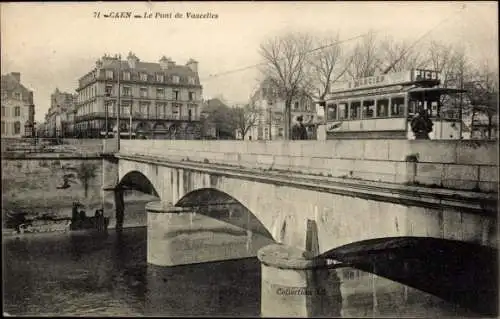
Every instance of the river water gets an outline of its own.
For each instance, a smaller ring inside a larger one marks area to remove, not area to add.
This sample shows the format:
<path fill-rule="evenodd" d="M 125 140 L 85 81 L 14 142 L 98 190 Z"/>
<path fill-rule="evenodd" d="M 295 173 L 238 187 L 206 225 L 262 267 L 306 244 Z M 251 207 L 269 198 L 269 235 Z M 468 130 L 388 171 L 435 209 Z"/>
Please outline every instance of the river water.
<path fill-rule="evenodd" d="M 4 312 L 14 315 L 140 316 L 145 315 L 172 316 L 195 316 L 199 315 L 216 316 L 260 316 L 260 264 L 256 258 L 198 264 L 165 268 L 146 264 L 147 233 L 145 227 L 126 228 L 120 235 L 111 229 L 107 235 L 97 236 L 84 233 L 59 233 L 32 235 L 4 240 Z M 471 315 L 464 310 L 444 302 L 432 296 L 397 285 L 385 298 L 381 291 L 394 284 L 382 278 L 377 279 L 379 301 L 374 301 L 368 274 L 350 269 L 343 270 L 344 276 L 343 290 L 345 305 L 342 312 L 345 317 L 402 316 L 434 317 L 438 316 L 459 317 Z M 374 302 L 377 303 L 378 312 L 374 312 Z"/>

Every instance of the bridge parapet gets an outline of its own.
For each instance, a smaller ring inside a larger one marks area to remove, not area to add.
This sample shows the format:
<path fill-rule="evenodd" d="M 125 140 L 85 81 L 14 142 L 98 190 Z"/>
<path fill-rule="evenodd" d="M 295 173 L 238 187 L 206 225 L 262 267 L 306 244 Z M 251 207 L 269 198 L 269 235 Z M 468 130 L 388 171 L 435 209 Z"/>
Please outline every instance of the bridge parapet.
<path fill-rule="evenodd" d="M 102 149 L 102 153 L 106 154 L 110 154 L 115 153 L 118 151 L 118 143 L 117 139 L 113 138 L 109 139 L 105 139 L 103 140 Z"/>
<path fill-rule="evenodd" d="M 153 140 L 122 140 L 120 153 L 126 154 L 158 157 L 174 161 L 190 161 L 221 164 L 268 170 L 279 170 L 351 179 L 357 179 L 447 188 L 488 192 L 498 192 L 497 144 L 492 141 L 471 141 L 365 140 L 311 141 L 195 141 Z"/>

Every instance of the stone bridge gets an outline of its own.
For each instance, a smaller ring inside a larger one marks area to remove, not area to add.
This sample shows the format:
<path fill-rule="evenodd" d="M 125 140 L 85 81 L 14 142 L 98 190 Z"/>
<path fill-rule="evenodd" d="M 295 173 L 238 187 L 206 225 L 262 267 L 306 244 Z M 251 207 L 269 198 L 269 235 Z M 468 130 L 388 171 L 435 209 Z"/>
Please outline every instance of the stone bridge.
<path fill-rule="evenodd" d="M 121 193 L 122 187 L 130 187 L 159 196 L 159 201 L 148 204 L 148 263 L 169 266 L 202 261 L 194 256 L 202 253 L 191 246 L 175 250 L 172 243 L 176 236 L 189 233 L 194 213 L 201 212 L 217 219 L 227 218 L 212 212 L 223 206 L 229 216 L 238 214 L 235 224 L 247 230 L 247 237 L 257 235 L 270 239 L 261 241 L 247 253 L 257 255 L 262 263 L 263 294 L 272 294 L 270 287 L 276 285 L 308 287 L 319 280 L 310 280 L 311 269 L 332 268 L 339 261 L 354 264 L 375 264 L 374 252 L 402 251 L 413 252 L 413 259 L 426 258 L 436 246 L 448 251 L 450 256 L 458 255 L 457 251 L 485 251 L 485 256 L 497 252 L 497 195 L 498 179 L 496 142 L 377 140 L 264 142 L 248 141 L 212 141 L 122 140 L 119 152 L 105 158 L 103 181 L 108 183 L 103 196 L 115 195 L 117 220 L 123 220 L 123 199 Z M 319 315 L 307 307 L 291 310 L 292 299 L 282 299 L 283 307 L 268 305 L 263 297 L 262 312 L 271 315 Z M 493 275 L 484 269 L 484 265 L 472 264 L 466 274 L 488 283 Z M 454 301 L 470 304 L 485 296 L 480 294 L 471 300 L 462 295 L 449 297 Z M 488 279 L 479 279 L 471 274 L 477 268 L 489 275 Z M 204 256 L 203 261 L 222 259 L 216 256 Z M 223 258 L 248 257 L 230 253 Z M 389 254 L 384 259 L 397 259 L 397 255 Z M 495 259 L 487 258 L 480 261 L 488 264 Z M 314 297 L 303 296 L 306 304 Z M 104 147 L 113 149 L 112 140 Z M 369 271 L 378 272 L 373 266 Z"/>

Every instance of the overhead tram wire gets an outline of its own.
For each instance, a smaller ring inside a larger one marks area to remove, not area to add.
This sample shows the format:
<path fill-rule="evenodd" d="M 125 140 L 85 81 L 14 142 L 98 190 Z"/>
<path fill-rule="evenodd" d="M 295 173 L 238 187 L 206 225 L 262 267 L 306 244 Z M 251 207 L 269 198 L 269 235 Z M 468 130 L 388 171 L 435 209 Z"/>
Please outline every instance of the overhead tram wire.
<path fill-rule="evenodd" d="M 209 75 L 205 78 L 204 78 L 200 80 L 204 81 L 216 78 L 220 76 L 226 75 L 243 71 L 265 65 L 267 64 L 266 62 L 262 62 L 260 63 L 248 66 L 241 68 L 231 70 L 217 73 Z M 360 38 L 364 37 L 369 34 L 372 33 L 376 33 L 379 31 L 372 31 L 360 35 L 339 41 L 319 47 L 306 51 L 306 54 L 308 54 L 334 46 Z"/>
<path fill-rule="evenodd" d="M 383 74 L 387 74 L 409 51 L 419 42 L 434 30 L 452 18 L 456 13 L 456 12 L 449 14 L 451 15 L 447 17 L 442 20 L 437 24 L 426 32 L 416 40 L 408 47 L 403 52 L 398 59 L 394 62 L 381 73 Z M 460 8 L 458 13 L 462 13 L 466 6 L 464 3 Z"/>

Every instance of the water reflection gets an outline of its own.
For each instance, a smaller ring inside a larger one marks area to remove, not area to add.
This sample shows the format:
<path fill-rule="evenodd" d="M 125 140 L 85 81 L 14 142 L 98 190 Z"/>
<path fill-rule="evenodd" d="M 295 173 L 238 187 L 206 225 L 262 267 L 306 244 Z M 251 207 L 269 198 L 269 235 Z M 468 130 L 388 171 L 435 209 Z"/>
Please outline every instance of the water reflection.
<path fill-rule="evenodd" d="M 146 229 L 142 228 L 124 229 L 120 235 L 111 230 L 108 236 L 95 237 L 84 233 L 46 235 L 4 240 L 4 311 L 14 315 L 74 315 L 85 316 L 114 315 L 135 316 L 146 315 L 169 316 L 183 315 L 244 316 L 259 316 L 261 300 L 260 264 L 256 258 L 180 266 L 168 268 L 151 266 L 146 264 Z M 323 274 L 330 279 L 316 278 L 319 283 L 332 282 L 324 288 L 337 297 L 336 305 L 330 305 L 331 314 L 346 317 L 400 317 L 404 316 L 423 317 L 436 316 L 459 317 L 470 314 L 435 297 L 359 270 L 343 267 Z"/>

